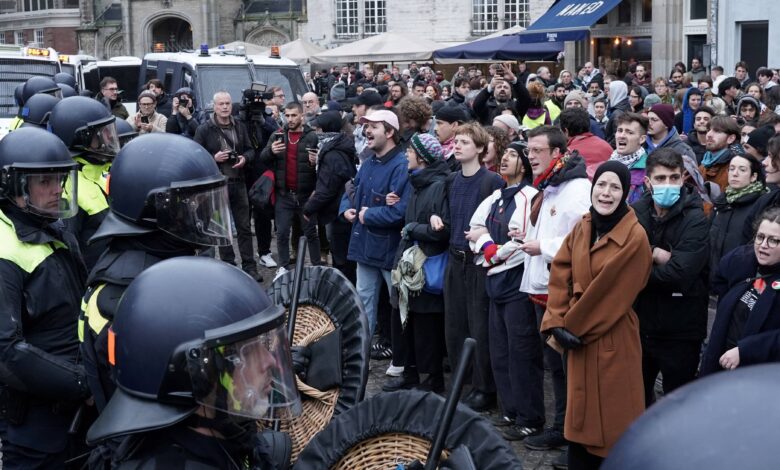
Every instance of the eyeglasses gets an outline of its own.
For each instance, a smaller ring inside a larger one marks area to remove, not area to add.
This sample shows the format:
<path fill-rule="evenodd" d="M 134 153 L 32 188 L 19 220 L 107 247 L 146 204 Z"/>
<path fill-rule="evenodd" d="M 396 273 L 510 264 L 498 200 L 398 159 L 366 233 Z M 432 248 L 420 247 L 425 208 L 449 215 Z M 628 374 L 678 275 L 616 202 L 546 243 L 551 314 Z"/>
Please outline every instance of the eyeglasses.
<path fill-rule="evenodd" d="M 111 91 L 118 91 L 118 88 L 116 87 L 112 87 L 110 88 L 104 88 L 104 90 Z"/>
<path fill-rule="evenodd" d="M 539 148 L 526 148 L 522 150 L 523 154 L 527 157 L 531 154 L 539 155 L 539 154 L 543 153 L 544 150 L 550 150 L 553 148 L 549 147 L 541 147 Z"/>
<path fill-rule="evenodd" d="M 281 93 L 283 94 L 278 94 L 274 95 L 274 97 L 279 98 L 284 98 L 285 96 L 285 94 Z"/>
<path fill-rule="evenodd" d="M 142 102 L 138 104 L 141 106 L 153 106 L 154 104 L 154 102 Z"/>
<path fill-rule="evenodd" d="M 764 244 L 765 240 L 767 245 L 770 248 L 776 248 L 780 243 L 780 238 L 773 237 L 764 235 L 765 234 L 757 233 L 754 242 L 756 246 L 760 246 Z"/>

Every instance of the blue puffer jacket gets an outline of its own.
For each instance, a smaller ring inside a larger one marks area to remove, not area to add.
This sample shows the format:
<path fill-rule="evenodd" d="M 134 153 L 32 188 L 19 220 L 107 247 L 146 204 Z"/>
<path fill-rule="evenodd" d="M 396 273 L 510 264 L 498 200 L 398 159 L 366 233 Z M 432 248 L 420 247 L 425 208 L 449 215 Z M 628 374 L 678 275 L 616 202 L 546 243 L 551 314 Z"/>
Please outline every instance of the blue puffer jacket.
<path fill-rule="evenodd" d="M 354 198 L 350 200 L 348 193 L 342 199 L 339 214 L 343 214 L 347 210 L 353 208 L 359 213 L 362 207 L 368 207 L 364 217 L 365 225 L 356 218 L 353 224 L 348 253 L 348 259 L 362 264 L 388 270 L 392 269 L 395 253 L 399 244 L 410 190 L 408 182 L 408 164 L 403 151 L 397 146 L 380 159 L 373 155 L 362 163 L 354 182 L 355 186 Z M 400 202 L 388 207 L 385 203 L 386 194 L 393 192 L 400 197 Z"/>

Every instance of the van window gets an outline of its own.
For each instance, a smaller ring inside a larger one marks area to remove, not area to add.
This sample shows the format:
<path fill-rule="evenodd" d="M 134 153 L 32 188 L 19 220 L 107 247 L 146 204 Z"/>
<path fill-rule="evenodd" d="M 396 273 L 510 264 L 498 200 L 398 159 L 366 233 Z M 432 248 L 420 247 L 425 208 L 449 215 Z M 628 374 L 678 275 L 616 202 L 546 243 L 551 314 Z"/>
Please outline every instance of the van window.
<path fill-rule="evenodd" d="M 256 64 L 254 67 L 257 80 L 265 84 L 269 87 L 278 86 L 282 88 L 285 93 L 286 102 L 300 101 L 300 97 L 308 91 L 299 68 L 291 67 L 282 68 Z"/>
<path fill-rule="evenodd" d="M 213 96 L 217 91 L 224 90 L 230 93 L 233 102 L 241 102 L 241 92 L 251 85 L 252 80 L 248 66 L 244 65 L 236 66 L 198 66 L 198 67 L 199 88 L 200 94 L 197 101 L 201 104 L 204 109 L 213 107 Z"/>
<path fill-rule="evenodd" d="M 118 87 L 122 90 L 121 101 L 136 102 L 139 91 L 139 65 L 121 65 L 119 66 L 100 66 L 101 81 L 105 76 L 110 76 L 117 80 Z"/>

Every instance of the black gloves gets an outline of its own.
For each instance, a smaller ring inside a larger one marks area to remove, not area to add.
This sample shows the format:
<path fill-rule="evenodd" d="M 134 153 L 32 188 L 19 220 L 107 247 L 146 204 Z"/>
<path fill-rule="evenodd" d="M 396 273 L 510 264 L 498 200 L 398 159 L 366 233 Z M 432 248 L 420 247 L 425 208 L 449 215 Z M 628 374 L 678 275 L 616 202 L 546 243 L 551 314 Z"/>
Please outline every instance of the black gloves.
<path fill-rule="evenodd" d="M 561 327 L 551 328 L 550 332 L 555 339 L 563 348 L 568 349 L 576 349 L 582 347 L 584 344 L 580 338 L 569 331 L 565 328 Z"/>
<path fill-rule="evenodd" d="M 294 346 L 290 347 L 294 372 L 304 383 L 306 381 L 311 355 L 311 349 L 307 346 Z"/>

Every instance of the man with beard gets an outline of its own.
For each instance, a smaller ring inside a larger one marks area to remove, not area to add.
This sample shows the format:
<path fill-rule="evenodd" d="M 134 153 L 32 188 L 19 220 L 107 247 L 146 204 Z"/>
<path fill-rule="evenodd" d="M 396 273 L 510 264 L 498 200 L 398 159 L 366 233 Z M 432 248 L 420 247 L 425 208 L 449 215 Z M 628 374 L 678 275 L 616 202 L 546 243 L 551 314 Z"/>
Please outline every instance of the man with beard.
<path fill-rule="evenodd" d="M 301 101 L 303 107 L 305 118 L 306 124 L 310 124 L 320 113 L 321 109 L 319 105 L 319 101 L 317 95 L 313 92 L 307 92 L 302 96 Z"/>
<path fill-rule="evenodd" d="M 515 115 L 522 116 L 526 114 L 530 101 L 530 97 L 524 83 L 519 82 L 511 69 L 511 64 L 505 63 L 500 73 L 495 75 L 488 86 L 480 91 L 474 99 L 473 108 L 479 122 L 483 125 L 491 125 L 494 118 L 501 113 L 501 108 L 510 108 Z M 516 98 L 513 100 L 513 92 Z"/>
<path fill-rule="evenodd" d="M 709 194 L 711 200 L 724 191 L 728 185 L 728 175 L 729 163 L 734 155 L 745 153 L 740 144 L 741 136 L 740 127 L 728 116 L 716 116 L 711 119 L 710 128 L 706 135 L 706 150 L 699 168 L 706 182 L 710 183 Z"/>
<path fill-rule="evenodd" d="M 601 74 L 600 70 L 594 67 L 594 64 L 591 62 L 586 62 L 583 67 L 585 69 L 586 75 L 582 78 L 583 82 L 588 87 L 592 81 L 596 76 Z"/>
<path fill-rule="evenodd" d="M 547 105 L 551 115 L 551 119 L 554 121 L 563 109 L 565 109 L 565 98 L 568 93 L 567 89 L 565 85 L 561 83 L 558 83 L 553 86 L 553 94 Z"/>
<path fill-rule="evenodd" d="M 652 80 L 650 74 L 647 73 L 644 65 L 640 64 L 637 64 L 635 72 L 633 75 L 633 79 L 631 84 L 634 86 L 641 86 L 645 88 L 649 91 Z"/>
<path fill-rule="evenodd" d="M 360 159 L 360 161 L 364 161 L 363 154 L 366 149 L 367 139 L 364 134 L 365 126 L 360 123 L 361 118 L 367 114 L 368 109 L 374 106 L 383 104 L 381 97 L 378 93 L 371 91 L 367 91 L 350 100 L 353 105 L 353 110 L 354 116 L 358 123 L 355 127 L 353 134 L 356 152 Z"/>
<path fill-rule="evenodd" d="M 595 102 L 599 100 L 606 100 L 605 95 L 603 89 L 603 81 L 598 78 L 591 81 L 588 85 L 587 90 L 588 106 L 587 110 L 591 116 L 596 117 L 595 108 Z"/>
<path fill-rule="evenodd" d="M 397 106 L 401 99 L 407 95 L 408 91 L 407 87 L 403 81 L 398 81 L 390 86 L 390 98 L 387 102 L 388 107 L 392 107 Z"/>
<path fill-rule="evenodd" d="M 694 152 L 697 164 L 701 164 L 703 156 L 706 151 L 706 137 L 711 119 L 716 115 L 714 110 L 707 106 L 701 106 L 696 112 L 694 116 L 694 132 L 690 132 L 687 136 L 687 142 Z"/>

